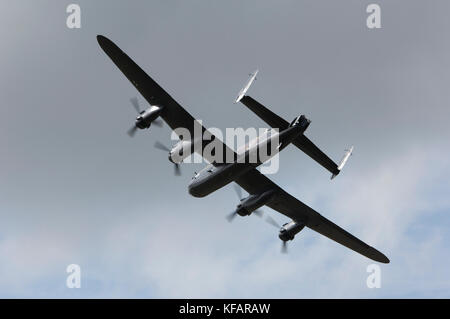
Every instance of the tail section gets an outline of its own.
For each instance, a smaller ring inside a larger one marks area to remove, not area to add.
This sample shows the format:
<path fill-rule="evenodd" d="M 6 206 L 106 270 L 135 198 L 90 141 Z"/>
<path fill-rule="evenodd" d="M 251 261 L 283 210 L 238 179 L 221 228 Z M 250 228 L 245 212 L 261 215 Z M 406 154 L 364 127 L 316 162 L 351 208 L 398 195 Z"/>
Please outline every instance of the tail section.
<path fill-rule="evenodd" d="M 277 128 L 281 131 L 293 126 L 299 125 L 304 127 L 305 131 L 309 124 L 311 122 L 303 116 L 297 117 L 290 123 L 251 97 L 246 95 L 249 88 L 256 78 L 258 71 L 257 69 L 250 77 L 243 89 L 239 93 L 238 97 L 236 98 L 235 103 L 240 102 L 243 104 L 269 125 L 273 128 Z M 322 151 L 310 140 L 303 134 L 301 134 L 291 142 L 294 145 L 326 169 L 332 174 L 332 179 L 338 175 L 346 163 L 353 150 L 353 147 L 347 151 L 339 164 L 337 164 Z"/>

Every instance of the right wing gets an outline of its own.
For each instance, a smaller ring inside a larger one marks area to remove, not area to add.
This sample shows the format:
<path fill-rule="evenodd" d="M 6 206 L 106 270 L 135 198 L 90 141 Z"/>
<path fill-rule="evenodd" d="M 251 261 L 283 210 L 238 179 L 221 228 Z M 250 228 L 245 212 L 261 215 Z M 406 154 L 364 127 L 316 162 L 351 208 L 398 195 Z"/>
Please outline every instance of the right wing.
<path fill-rule="evenodd" d="M 271 190 L 276 190 L 276 194 L 273 200 L 265 205 L 281 213 L 297 222 L 303 223 L 309 228 L 337 242 L 342 245 L 355 251 L 375 261 L 383 263 L 389 263 L 389 259 L 383 254 L 374 248 L 368 245 L 343 229 L 324 217 L 320 214 L 285 191 L 267 177 L 255 169 L 239 177 L 235 182 L 250 194 L 256 194 Z"/>
<path fill-rule="evenodd" d="M 332 160 L 324 153 L 312 142 L 303 134 L 296 139 L 291 143 L 293 144 L 313 159 L 329 171 L 334 175 L 340 174 L 339 173 L 338 165 Z M 279 128 L 280 131 L 287 128 L 289 126 L 289 122 L 288 122 L 273 112 L 268 109 L 250 96 L 244 96 L 239 101 L 245 105 L 252 111 L 269 125 L 274 128 Z"/>

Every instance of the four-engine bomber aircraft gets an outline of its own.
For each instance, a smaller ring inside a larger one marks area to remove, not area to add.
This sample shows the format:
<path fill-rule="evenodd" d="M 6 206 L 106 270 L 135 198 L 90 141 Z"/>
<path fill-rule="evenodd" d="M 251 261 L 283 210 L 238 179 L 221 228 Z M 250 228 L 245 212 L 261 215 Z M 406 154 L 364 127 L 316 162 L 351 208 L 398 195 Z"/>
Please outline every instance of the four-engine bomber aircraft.
<path fill-rule="evenodd" d="M 190 194 L 196 197 L 201 197 L 205 196 L 229 183 L 234 182 L 249 193 L 248 197 L 241 200 L 233 215 L 245 216 L 258 213 L 258 209 L 265 205 L 283 214 L 292 220 L 281 227 L 279 237 L 283 242 L 283 248 L 288 240 L 292 240 L 305 226 L 377 262 L 389 263 L 389 259 L 383 254 L 374 248 L 368 245 L 330 221 L 285 191 L 256 169 L 261 162 L 253 163 L 239 162 L 235 159 L 248 156 L 248 150 L 238 155 L 224 143 L 219 140 L 196 120 L 146 73 L 126 54 L 110 40 L 100 34 L 97 38 L 99 45 L 147 101 L 151 106 L 147 109 L 139 112 L 130 134 L 134 134 L 137 129 L 149 128 L 151 124 L 157 124 L 160 117 L 176 132 L 177 128 L 185 128 L 195 137 L 194 130 L 201 129 L 203 140 L 182 140 L 169 150 L 169 159 L 175 164 L 179 164 L 191 152 L 186 152 L 180 160 L 174 161 L 171 155 L 176 152 L 181 154 L 180 149 L 196 152 L 205 158 L 210 164 L 193 178 L 188 187 Z M 295 118 L 291 124 L 275 114 L 246 94 L 248 89 L 256 77 L 257 70 L 251 77 L 239 94 L 235 102 L 241 102 L 245 105 L 273 128 L 279 129 L 279 150 L 292 143 L 332 173 L 332 178 L 336 176 L 341 170 L 353 150 L 348 150 L 339 165 L 335 163 L 321 151 L 303 134 L 310 122 L 304 115 Z M 233 154 L 234 162 L 220 163 L 213 158 L 208 158 L 208 153 L 203 152 L 208 142 L 219 142 L 224 151 L 222 154 Z M 200 148 L 193 147 L 199 143 Z M 204 136 L 209 137 L 207 141 Z"/>

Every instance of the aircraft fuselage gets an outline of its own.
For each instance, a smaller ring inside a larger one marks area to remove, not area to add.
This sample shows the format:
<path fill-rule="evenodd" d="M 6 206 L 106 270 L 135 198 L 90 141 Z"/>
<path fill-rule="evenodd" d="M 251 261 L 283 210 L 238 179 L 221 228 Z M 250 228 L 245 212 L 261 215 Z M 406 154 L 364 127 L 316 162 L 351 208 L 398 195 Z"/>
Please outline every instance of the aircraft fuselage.
<path fill-rule="evenodd" d="M 194 176 L 188 186 L 188 190 L 191 195 L 195 197 L 203 197 L 225 186 L 250 170 L 262 164 L 274 156 L 292 142 L 298 135 L 303 134 L 309 123 L 306 119 L 301 124 L 292 126 L 261 141 L 252 147 L 246 150 L 243 154 L 239 155 L 236 161 L 232 163 L 217 164 L 215 165 L 210 164 Z M 277 143 L 276 152 L 270 153 L 264 156 L 264 162 L 258 154 L 262 148 L 271 149 L 270 145 L 275 145 L 272 143 Z M 251 162 L 250 158 L 255 158 L 257 161 Z"/>

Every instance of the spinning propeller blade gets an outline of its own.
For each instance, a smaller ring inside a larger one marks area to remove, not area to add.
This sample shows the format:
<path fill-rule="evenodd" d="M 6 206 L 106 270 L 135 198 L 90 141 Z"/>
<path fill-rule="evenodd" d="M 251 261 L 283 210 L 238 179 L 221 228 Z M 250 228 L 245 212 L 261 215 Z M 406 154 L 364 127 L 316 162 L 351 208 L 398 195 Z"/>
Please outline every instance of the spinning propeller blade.
<path fill-rule="evenodd" d="M 260 209 L 255 210 L 251 213 L 261 218 L 265 217 L 265 221 L 275 227 L 280 228 L 281 226 L 270 216 L 264 213 L 264 211 Z M 242 194 L 242 190 L 237 184 L 233 184 L 235 192 L 236 192 L 238 198 L 242 201 L 243 197 Z M 235 211 L 231 214 L 226 218 L 231 222 L 237 214 L 237 211 Z"/>
<path fill-rule="evenodd" d="M 267 215 L 265 221 L 270 224 L 279 229 L 281 226 L 277 223 L 279 222 L 274 221 L 276 220 L 271 217 L 272 216 Z"/>
<path fill-rule="evenodd" d="M 174 167 L 174 172 L 175 176 L 181 176 L 181 172 L 179 164 L 176 164 L 175 162 Z"/>
<path fill-rule="evenodd" d="M 130 99 L 130 101 L 133 106 L 137 112 L 139 114 L 141 111 L 139 103 L 137 97 L 134 97 Z"/>
<path fill-rule="evenodd" d="M 155 141 L 154 147 L 158 149 L 166 152 L 170 152 L 170 150 L 167 146 L 162 143 L 158 141 L 156 143 Z"/>
<path fill-rule="evenodd" d="M 158 118 L 159 119 L 155 119 L 152 123 L 154 125 L 159 126 L 157 127 L 161 127 L 163 126 L 163 122 L 162 120 Z"/>
<path fill-rule="evenodd" d="M 137 130 L 137 127 L 135 126 L 131 127 L 127 132 L 127 133 L 130 137 L 134 137 L 135 134 Z"/>
<path fill-rule="evenodd" d="M 282 244 L 281 252 L 283 253 L 287 253 L 288 251 L 287 246 L 287 242 L 285 241 L 283 241 Z"/>
<path fill-rule="evenodd" d="M 228 222 L 232 222 L 232 220 L 236 217 L 237 213 L 236 211 L 232 212 L 231 214 L 227 215 L 226 220 L 227 218 Z"/>
<path fill-rule="evenodd" d="M 240 201 L 242 198 L 242 190 L 237 184 L 233 184 L 234 188 L 235 191 Z"/>
<path fill-rule="evenodd" d="M 162 143 L 158 141 L 156 143 L 155 141 L 154 147 L 162 151 L 170 153 L 168 152 L 172 151 L 167 146 Z M 181 176 L 181 172 L 180 165 L 177 163 L 173 163 L 174 165 L 174 175 L 177 176 Z"/>

